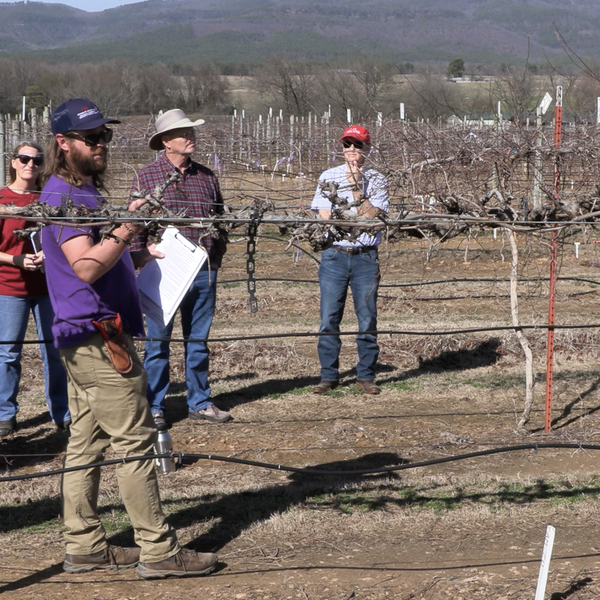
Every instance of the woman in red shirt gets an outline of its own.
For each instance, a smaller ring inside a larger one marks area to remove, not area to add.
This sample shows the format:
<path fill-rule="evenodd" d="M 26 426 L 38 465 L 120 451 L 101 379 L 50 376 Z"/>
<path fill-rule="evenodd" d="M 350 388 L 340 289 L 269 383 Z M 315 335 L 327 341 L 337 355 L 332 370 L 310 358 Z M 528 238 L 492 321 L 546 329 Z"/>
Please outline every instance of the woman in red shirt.
<path fill-rule="evenodd" d="M 30 313 L 34 316 L 39 340 L 53 340 L 51 328 L 54 316 L 43 271 L 43 254 L 34 252 L 30 238 L 19 239 L 13 230 L 30 227 L 33 223 L 21 218 L 0 218 L 0 438 L 8 435 L 16 429 L 16 415 L 19 410 L 17 398 L 21 373 L 22 342 L 25 336 Z M 17 145 L 10 161 L 8 185 L 0 190 L 0 204 L 11 204 L 17 206 L 26 206 L 40 197 L 43 150 L 37 143 L 28 141 Z M 57 350 L 52 343 L 47 344 L 41 343 L 40 349 L 44 370 L 46 400 L 52 421 L 61 429 L 67 429 L 71 421 L 68 406 L 66 376 Z"/>

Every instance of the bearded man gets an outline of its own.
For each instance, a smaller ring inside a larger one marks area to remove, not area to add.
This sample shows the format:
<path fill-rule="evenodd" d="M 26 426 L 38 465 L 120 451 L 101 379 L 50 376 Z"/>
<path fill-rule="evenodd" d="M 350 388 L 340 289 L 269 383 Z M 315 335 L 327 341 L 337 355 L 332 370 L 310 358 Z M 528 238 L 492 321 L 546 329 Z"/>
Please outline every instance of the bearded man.
<path fill-rule="evenodd" d="M 123 462 L 116 467 L 120 491 L 139 547 L 123 548 L 108 545 L 106 534 L 97 513 L 101 467 L 93 466 L 64 474 L 62 488 L 66 549 L 65 572 L 78 573 L 101 569 L 112 570 L 137 567 L 138 574 L 145 579 L 206 574 L 214 570 L 217 558 L 214 554 L 193 552 L 180 547 L 174 530 L 166 521 L 161 507 L 156 473 L 152 459 L 125 461 L 152 453 L 157 434 L 146 398 L 147 375 L 135 350 L 132 336 L 144 336 L 143 319 L 134 269 L 159 256 L 152 246 L 129 253 L 128 245 L 144 226 L 126 221 L 113 230 L 111 237 L 101 238 L 99 227 L 75 223 L 45 226 L 41 234 L 49 292 L 55 314 L 53 333 L 68 379 L 68 397 L 72 421 L 64 468 L 86 466 L 101 461 L 109 445 Z M 52 117 L 53 140 L 47 155 L 47 181 L 40 200 L 50 205 L 72 204 L 92 211 L 107 203 L 98 190 L 104 188 L 103 179 L 112 132 L 106 125 L 120 121 L 103 117 L 97 106 L 89 100 L 79 98 L 66 101 L 57 108 Z M 147 201 L 142 199 L 131 203 L 130 210 L 135 211 Z"/>

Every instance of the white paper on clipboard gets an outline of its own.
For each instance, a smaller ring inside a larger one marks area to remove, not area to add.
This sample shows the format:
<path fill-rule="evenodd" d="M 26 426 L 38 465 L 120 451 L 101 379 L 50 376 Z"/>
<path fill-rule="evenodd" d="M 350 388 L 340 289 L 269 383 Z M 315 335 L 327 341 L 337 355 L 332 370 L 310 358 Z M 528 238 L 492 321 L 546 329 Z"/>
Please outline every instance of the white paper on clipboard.
<path fill-rule="evenodd" d="M 145 265 L 138 276 L 137 281 L 141 297 L 142 311 L 155 322 L 164 327 L 171 321 L 189 287 L 208 258 L 208 254 L 203 247 L 195 245 L 184 237 L 177 228 L 170 226 L 165 229 L 159 244 L 155 248 L 164 254 L 164 258 L 152 260 Z"/>

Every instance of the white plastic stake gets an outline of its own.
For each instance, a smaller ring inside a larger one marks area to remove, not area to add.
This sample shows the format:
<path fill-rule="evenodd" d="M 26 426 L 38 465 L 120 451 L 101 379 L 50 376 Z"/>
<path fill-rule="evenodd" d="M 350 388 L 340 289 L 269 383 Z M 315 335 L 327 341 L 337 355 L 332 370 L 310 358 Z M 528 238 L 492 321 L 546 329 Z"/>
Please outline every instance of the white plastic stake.
<path fill-rule="evenodd" d="M 535 600 L 544 600 L 549 570 L 550 561 L 554 542 L 555 532 L 555 528 L 549 524 L 547 527 L 544 545 L 537 586 Z"/>
<path fill-rule="evenodd" d="M 575 254 L 576 258 L 579 258 L 579 250 L 580 242 L 574 242 L 575 250 Z"/>

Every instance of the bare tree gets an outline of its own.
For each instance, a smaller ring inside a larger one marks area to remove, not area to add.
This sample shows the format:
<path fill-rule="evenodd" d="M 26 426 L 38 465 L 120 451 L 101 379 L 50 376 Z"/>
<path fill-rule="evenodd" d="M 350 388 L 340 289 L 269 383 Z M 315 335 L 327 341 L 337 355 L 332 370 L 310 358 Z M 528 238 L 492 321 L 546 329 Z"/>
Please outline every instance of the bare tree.
<path fill-rule="evenodd" d="M 194 113 L 200 111 L 222 112 L 228 109 L 231 103 L 225 79 L 219 75 L 215 68 L 209 65 L 200 65 L 196 66 L 190 65 L 179 68 L 179 75 L 182 81 L 182 93 L 184 96 L 185 107 L 189 112 Z"/>
<path fill-rule="evenodd" d="M 595 98 L 600 97 L 600 81 L 586 75 L 578 78 L 575 84 L 570 91 L 565 97 L 565 101 L 568 111 L 576 114 L 582 121 L 593 121 L 595 116 L 596 108 Z"/>
<path fill-rule="evenodd" d="M 7 113 L 12 113 L 16 111 L 18 106 L 19 97 L 25 89 L 17 79 L 12 65 L 10 60 L 2 59 L 0 61 L 0 111 Z"/>
<path fill-rule="evenodd" d="M 421 77 L 417 80 L 406 78 L 409 86 L 406 90 L 406 104 L 412 107 L 413 117 L 419 117 L 423 119 L 434 119 L 446 117 L 460 113 L 458 96 L 456 88 L 456 84 L 447 82 L 441 75 L 429 69 L 421 73 Z"/>
<path fill-rule="evenodd" d="M 155 65 L 153 66 L 143 67 L 139 68 L 135 74 L 135 82 L 132 87 L 133 91 L 135 104 L 140 111 L 151 114 L 155 114 L 162 109 L 166 109 L 173 103 L 174 93 L 177 89 L 177 85 L 170 71 L 164 65 Z"/>
<path fill-rule="evenodd" d="M 262 93 L 269 95 L 289 113 L 303 115 L 314 109 L 315 91 L 313 70 L 308 63 L 293 62 L 286 59 L 274 58 L 269 60 L 261 67 L 256 76 L 257 89 Z"/>
<path fill-rule="evenodd" d="M 25 94 L 25 90 L 35 84 L 36 79 L 42 71 L 43 67 L 42 63 L 31 61 L 27 61 L 20 59 L 7 59 L 0 61 L 0 110 L 9 113 L 20 111 L 21 99 Z"/>
<path fill-rule="evenodd" d="M 124 75 L 123 65 L 116 63 L 105 63 L 98 65 L 89 65 L 84 69 L 77 67 L 71 74 L 68 81 L 63 87 L 62 97 L 90 97 L 106 112 L 113 115 L 123 114 L 131 103 L 132 91 L 131 86 Z"/>
<path fill-rule="evenodd" d="M 393 84 L 393 70 L 390 65 L 379 64 L 367 57 L 361 57 L 360 59 L 349 64 L 344 68 L 332 68 L 324 69 L 318 73 L 317 78 L 320 98 L 335 109 L 344 112 L 348 109 L 352 109 L 354 120 L 363 120 L 389 108 L 389 97 Z"/>

